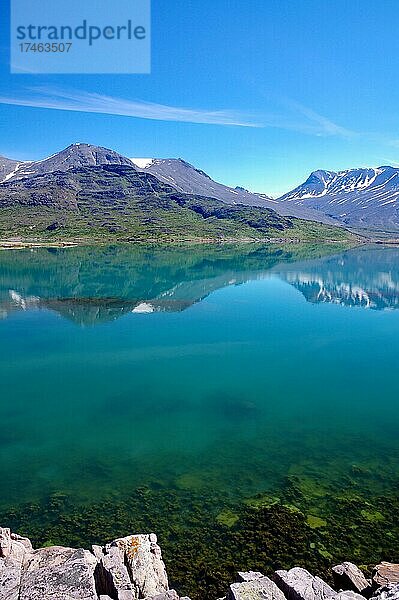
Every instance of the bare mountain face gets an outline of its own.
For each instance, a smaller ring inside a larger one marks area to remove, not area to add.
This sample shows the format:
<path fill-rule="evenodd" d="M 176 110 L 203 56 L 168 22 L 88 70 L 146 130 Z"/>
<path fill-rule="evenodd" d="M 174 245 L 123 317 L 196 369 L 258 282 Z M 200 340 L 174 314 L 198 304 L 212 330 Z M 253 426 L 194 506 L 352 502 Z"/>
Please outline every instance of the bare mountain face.
<path fill-rule="evenodd" d="M 132 162 L 141 170 L 150 173 L 165 183 L 172 186 L 180 192 L 187 193 L 201 194 L 221 200 L 229 204 L 244 204 L 256 206 L 265 206 L 270 207 L 276 203 L 273 199 L 264 194 L 252 193 L 242 187 L 231 188 L 213 180 L 203 171 L 194 167 L 193 165 L 181 159 L 139 159 L 131 158 Z"/>
<path fill-rule="evenodd" d="M 233 188 L 214 181 L 208 174 L 181 159 L 156 159 L 131 158 L 132 162 L 140 170 L 151 174 L 161 181 L 173 187 L 183 193 L 192 193 L 214 198 L 229 204 L 243 204 L 249 206 L 257 206 L 269 208 L 284 216 L 291 216 L 309 220 L 313 220 L 329 224 L 337 224 L 330 218 L 311 208 L 287 204 L 283 204 L 264 194 L 251 192 L 240 186 Z"/>
<path fill-rule="evenodd" d="M 312 173 L 306 181 L 295 189 L 278 199 L 282 206 L 294 206 L 298 208 L 309 208 L 324 216 L 332 218 L 338 223 L 358 229 L 368 229 L 391 232 L 399 232 L 399 169 L 388 166 L 383 166 L 376 168 L 367 168 L 351 169 L 339 172 L 319 170 Z"/>
<path fill-rule="evenodd" d="M 7 157 L 0 156 L 0 180 L 1 182 L 5 180 L 10 177 L 10 175 L 16 168 L 20 163 L 18 161 L 6 158 Z"/>
<path fill-rule="evenodd" d="M 69 146 L 60 152 L 53 155 L 45 159 L 37 161 L 29 161 L 19 162 L 4 158 L 0 158 L 0 175 L 1 179 L 0 183 L 10 182 L 29 177 L 51 173 L 58 171 L 65 171 L 75 168 L 108 165 L 126 165 L 131 167 L 132 164 L 130 160 L 114 151 L 101 147 L 81 143 L 77 143 Z"/>

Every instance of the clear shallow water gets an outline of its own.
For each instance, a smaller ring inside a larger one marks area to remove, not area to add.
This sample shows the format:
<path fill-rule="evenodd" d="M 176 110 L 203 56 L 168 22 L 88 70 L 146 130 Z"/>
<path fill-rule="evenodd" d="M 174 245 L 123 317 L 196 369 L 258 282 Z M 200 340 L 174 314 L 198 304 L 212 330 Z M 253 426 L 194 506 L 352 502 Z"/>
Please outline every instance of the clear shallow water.
<path fill-rule="evenodd" d="M 116 532 L 127 524 L 122 518 L 113 526 L 116 511 L 125 511 L 133 521 L 163 532 L 166 548 L 199 531 L 203 537 L 240 533 L 242 507 L 277 506 L 323 520 L 315 527 L 299 524 L 310 537 L 302 542 L 320 564 L 336 557 L 332 549 L 342 525 L 336 500 L 357 502 L 352 518 L 359 518 L 356 551 L 365 563 L 391 547 L 379 539 L 368 556 L 369 539 L 362 542 L 362 526 L 379 526 L 382 540 L 389 529 L 392 543 L 399 542 L 399 532 L 392 530 L 399 471 L 398 405 L 399 309 L 399 250 L 386 248 L 362 248 L 340 252 L 298 247 L 135 248 L 122 247 L 0 252 L 0 441 L 1 515 L 31 533 L 37 526 L 46 532 L 37 539 L 70 542 Z M 63 521 L 66 513 L 85 515 L 73 525 L 82 534 L 74 536 Z M 381 498 L 389 498 L 389 510 L 384 514 Z M 154 505 L 166 521 L 158 523 Z M 103 526 L 93 529 L 101 514 Z"/>

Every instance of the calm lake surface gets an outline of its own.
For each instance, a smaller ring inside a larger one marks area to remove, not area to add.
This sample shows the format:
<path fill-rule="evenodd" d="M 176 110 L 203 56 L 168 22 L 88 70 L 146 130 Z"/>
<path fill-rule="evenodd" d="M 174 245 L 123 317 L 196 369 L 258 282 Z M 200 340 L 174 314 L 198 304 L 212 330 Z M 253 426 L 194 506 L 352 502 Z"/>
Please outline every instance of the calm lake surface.
<path fill-rule="evenodd" d="M 236 568 L 310 564 L 321 573 L 339 558 L 367 564 L 382 558 L 398 561 L 399 527 L 398 487 L 399 477 L 399 249 L 363 247 L 351 250 L 246 245 L 241 247 L 161 248 L 117 246 L 112 247 L 5 251 L 0 252 L 0 444 L 0 520 L 41 543 L 90 543 L 150 528 L 157 532 L 178 590 L 187 594 L 200 580 L 203 598 L 219 592 L 218 581 L 229 578 Z M 221 553 L 221 539 L 230 549 Z"/>

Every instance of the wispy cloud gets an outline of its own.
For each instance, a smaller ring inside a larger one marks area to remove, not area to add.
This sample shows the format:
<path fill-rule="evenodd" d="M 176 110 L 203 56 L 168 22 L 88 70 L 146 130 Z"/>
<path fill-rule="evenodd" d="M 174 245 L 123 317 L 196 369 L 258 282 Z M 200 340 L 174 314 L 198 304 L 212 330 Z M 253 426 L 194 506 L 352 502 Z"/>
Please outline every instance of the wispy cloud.
<path fill-rule="evenodd" d="M 336 136 L 350 139 L 359 135 L 358 133 L 337 124 L 328 118 L 305 106 L 291 99 L 285 99 L 283 102 L 292 112 L 300 115 L 305 118 L 301 123 L 302 130 L 309 133 L 313 133 L 318 136 Z"/>
<path fill-rule="evenodd" d="M 28 89 L 26 93 L 20 97 L 0 96 L 0 104 L 7 104 L 20 106 L 90 113 L 125 116 L 145 119 L 230 126 L 251 127 L 262 127 L 262 124 L 257 123 L 248 116 L 238 111 L 230 110 L 208 110 L 177 107 L 138 100 L 133 101 L 106 95 L 81 91 L 67 91 L 55 89 L 37 87 Z"/>
<path fill-rule="evenodd" d="M 69 90 L 37 86 L 24 89 L 20 95 L 12 96 L 0 96 L 0 104 L 68 111 L 114 115 L 154 120 L 256 128 L 268 128 L 299 132 L 308 135 L 322 137 L 340 137 L 348 140 L 365 135 L 348 129 L 334 122 L 330 119 L 303 105 L 291 99 L 279 99 L 280 108 L 273 112 L 260 111 L 246 112 L 232 109 L 210 110 L 179 107 L 140 100 L 130 100 L 102 94 L 76 90 Z"/>
<path fill-rule="evenodd" d="M 376 162 L 379 164 L 377 165 L 389 165 L 395 167 L 399 167 L 399 161 L 396 159 L 384 157 L 379 157 Z"/>

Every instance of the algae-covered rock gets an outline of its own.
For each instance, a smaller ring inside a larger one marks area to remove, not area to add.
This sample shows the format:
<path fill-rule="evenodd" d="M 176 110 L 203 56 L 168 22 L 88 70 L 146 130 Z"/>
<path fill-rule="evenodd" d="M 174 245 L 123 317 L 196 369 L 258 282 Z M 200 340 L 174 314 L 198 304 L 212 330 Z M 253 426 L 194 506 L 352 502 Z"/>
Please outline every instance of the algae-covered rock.
<path fill-rule="evenodd" d="M 379 511 L 370 511 L 365 509 L 360 512 L 363 518 L 370 522 L 377 522 L 384 521 L 385 519 L 384 515 Z"/>
<path fill-rule="evenodd" d="M 216 518 L 217 522 L 230 528 L 234 526 L 235 524 L 239 519 L 239 515 L 230 510 L 225 510 L 221 512 L 216 516 Z"/>
<path fill-rule="evenodd" d="M 312 529 L 316 529 L 321 527 L 325 527 L 327 525 L 327 521 L 317 516 L 308 514 L 306 519 L 308 524 Z"/>
<path fill-rule="evenodd" d="M 251 498 L 245 499 L 245 504 L 251 507 L 256 508 L 267 508 L 275 505 L 280 502 L 280 498 L 278 497 L 267 494 L 259 494 Z"/>

